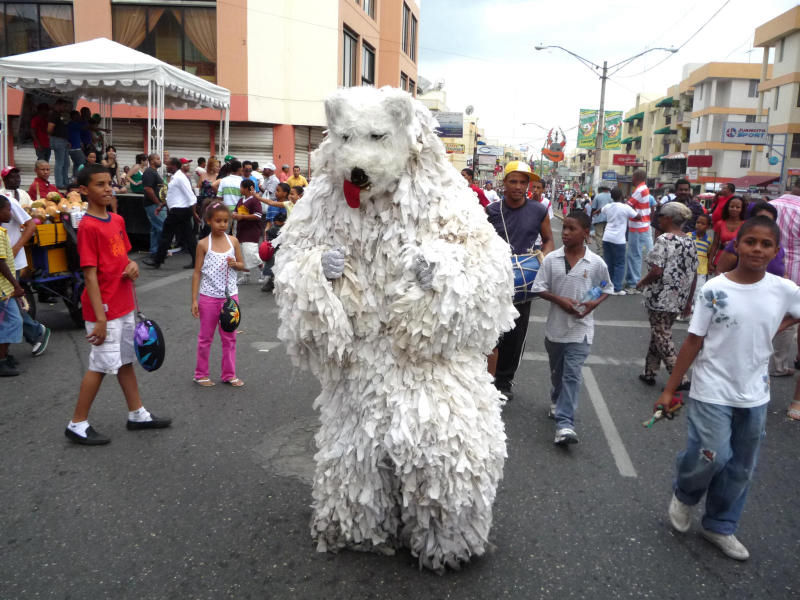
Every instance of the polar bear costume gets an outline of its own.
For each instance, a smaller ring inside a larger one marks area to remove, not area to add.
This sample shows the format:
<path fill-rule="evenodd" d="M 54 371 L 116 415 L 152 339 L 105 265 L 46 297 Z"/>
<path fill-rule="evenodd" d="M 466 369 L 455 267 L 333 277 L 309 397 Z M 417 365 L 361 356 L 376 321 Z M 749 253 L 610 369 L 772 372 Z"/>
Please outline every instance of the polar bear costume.
<path fill-rule="evenodd" d="M 311 158 L 315 176 L 277 239 L 275 287 L 281 323 L 279 334 L 295 364 L 309 369 L 320 379 L 322 391 L 313 406 L 320 411 L 311 531 L 319 551 L 335 551 L 345 547 L 390 553 L 400 545 L 409 548 L 423 566 L 440 572 L 484 553 L 492 520 L 492 508 L 506 455 L 506 439 L 501 416 L 502 401 L 486 369 L 486 358 L 503 332 L 512 328 L 517 312 L 512 303 L 513 285 L 509 248 L 487 221 L 475 195 L 447 160 L 431 112 L 405 92 L 390 88 L 356 87 L 337 91 L 325 101 L 328 136 Z M 340 279 L 327 280 L 321 265 L 324 254 L 338 248 L 345 256 L 344 271 Z"/>

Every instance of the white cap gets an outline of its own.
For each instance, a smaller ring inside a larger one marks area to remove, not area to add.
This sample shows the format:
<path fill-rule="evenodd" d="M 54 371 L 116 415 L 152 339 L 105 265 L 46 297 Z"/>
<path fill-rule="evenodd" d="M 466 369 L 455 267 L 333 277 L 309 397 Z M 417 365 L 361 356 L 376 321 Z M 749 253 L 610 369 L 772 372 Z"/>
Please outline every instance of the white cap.
<path fill-rule="evenodd" d="M 263 166 L 265 167 L 262 168 L 274 171 L 276 170 L 276 166 L 274 163 L 270 162 Z"/>

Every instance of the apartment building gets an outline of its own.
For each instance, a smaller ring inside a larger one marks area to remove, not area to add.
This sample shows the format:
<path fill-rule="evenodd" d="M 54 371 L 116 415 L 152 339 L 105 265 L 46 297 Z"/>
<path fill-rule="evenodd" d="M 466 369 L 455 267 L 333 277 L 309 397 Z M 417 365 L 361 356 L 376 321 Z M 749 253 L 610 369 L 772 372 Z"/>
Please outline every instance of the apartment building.
<path fill-rule="evenodd" d="M 754 46 L 763 48 L 763 65 L 761 81 L 757 89 L 760 93 L 759 106 L 768 108 L 768 131 L 772 143 L 769 155 L 779 159 L 781 178 L 787 189 L 793 184 L 800 184 L 800 6 L 797 6 L 755 29 Z M 771 75 L 766 69 L 771 49 L 773 50 L 773 62 Z"/>
<path fill-rule="evenodd" d="M 297 164 L 307 173 L 310 152 L 322 142 L 325 123 L 323 98 L 339 86 L 363 85 L 393 85 L 416 93 L 420 9 L 414 0 L 233 0 L 218 2 L 214 0 L 117 0 L 37 1 L 22 3 L 0 3 L 0 56 L 14 55 L 106 36 L 231 90 L 230 153 L 241 158 L 281 164 Z M 219 114 L 209 110 L 166 111 L 165 147 L 174 156 L 196 157 L 213 155 L 219 134 Z M 146 112 L 142 107 L 114 105 L 112 140 L 123 164 L 132 164 L 135 155 L 145 149 Z M 27 176 L 35 159 L 32 145 L 24 143 L 13 148 L 13 158 Z M 23 95 L 12 89 L 9 98 L 12 132 L 18 132 Z"/>

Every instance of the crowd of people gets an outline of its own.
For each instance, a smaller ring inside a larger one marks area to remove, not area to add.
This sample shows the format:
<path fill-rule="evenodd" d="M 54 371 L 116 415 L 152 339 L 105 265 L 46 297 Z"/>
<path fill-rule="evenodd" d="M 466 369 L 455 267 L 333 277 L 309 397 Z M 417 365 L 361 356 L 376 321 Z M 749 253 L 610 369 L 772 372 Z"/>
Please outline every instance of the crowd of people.
<path fill-rule="evenodd" d="M 575 424 L 583 367 L 591 351 L 594 334 L 593 311 L 611 295 L 642 294 L 652 332 L 640 381 L 654 387 L 662 363 L 669 376 L 660 400 L 668 405 L 676 392 L 689 391 L 689 442 L 680 459 L 668 516 L 677 531 L 688 529 L 692 507 L 708 492 L 703 534 L 728 556 L 742 560 L 749 554 L 734 535 L 758 452 L 769 396 L 769 377 L 791 376 L 800 365 L 800 342 L 793 342 L 800 308 L 800 187 L 772 202 L 750 201 L 726 184 L 708 209 L 692 195 L 689 181 L 681 180 L 657 201 L 650 192 L 644 171 L 633 172 L 631 192 L 626 199 L 619 188 L 600 188 L 594 198 L 560 198 L 562 243 L 557 249 L 551 225 L 554 210 L 540 178 L 523 162 L 513 161 L 505 166 L 501 197 L 490 182 L 481 189 L 468 168 L 461 173 L 485 210 L 489 222 L 517 256 L 539 252 L 540 266 L 531 292 L 550 304 L 542 341 L 550 362 L 551 381 L 549 415 L 555 422 L 554 444 L 564 447 L 579 442 Z M 142 193 L 151 227 L 150 256 L 141 262 L 157 270 L 165 261 L 174 240 L 188 255 L 187 269 L 193 269 L 191 314 L 200 321 L 193 381 L 202 388 L 215 385 L 209 373 L 209 352 L 217 329 L 222 343 L 221 381 L 235 388 L 245 384 L 236 371 L 236 334 L 219 327 L 220 308 L 230 297 L 238 303 L 238 286 L 250 283 L 251 273 L 259 273 L 263 291 L 272 291 L 271 259 L 262 258 L 258 245 L 275 239 L 309 183 L 298 168 L 263 166 L 227 155 L 223 161 L 169 157 L 163 170 L 160 155 L 138 155 L 134 166 L 122 169 L 127 186 Z M 74 168 L 75 184 L 90 206 L 77 234 L 86 287 L 82 301 L 87 337 L 92 349 L 74 413 L 64 433 L 72 442 L 89 445 L 107 444 L 110 440 L 90 426 L 87 415 L 105 374 L 116 374 L 128 406 L 128 429 L 168 428 L 171 419 L 158 417 L 143 407 L 133 369 L 134 283 L 139 273 L 121 216 L 114 214 L 115 154 L 107 148 L 102 163 L 88 159 Z M 17 375 L 9 345 L 27 339 L 37 356 L 46 348 L 50 330 L 29 318 L 16 300 L 24 294 L 19 282 L 25 245 L 33 230 L 20 206 L 50 189 L 49 165 L 43 152 L 26 200 L 15 167 L 4 168 L 0 207 L 0 307 L 0 375 Z M 532 301 L 518 301 L 514 327 L 502 336 L 487 363 L 497 388 L 508 402 L 525 345 Z M 677 353 L 671 334 L 675 321 L 691 317 L 689 337 Z M 800 421 L 800 380 L 787 416 Z"/>

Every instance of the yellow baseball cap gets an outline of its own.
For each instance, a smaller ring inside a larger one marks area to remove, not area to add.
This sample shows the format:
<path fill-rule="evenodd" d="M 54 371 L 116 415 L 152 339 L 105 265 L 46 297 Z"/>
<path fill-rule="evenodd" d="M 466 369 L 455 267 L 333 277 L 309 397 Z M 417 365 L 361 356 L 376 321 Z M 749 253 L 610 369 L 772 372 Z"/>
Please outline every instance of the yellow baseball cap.
<path fill-rule="evenodd" d="M 504 180 L 511 172 L 517 172 L 526 174 L 529 178 L 529 181 L 539 181 L 540 177 L 535 173 L 531 169 L 527 163 L 520 161 L 511 161 L 504 167 Z"/>

